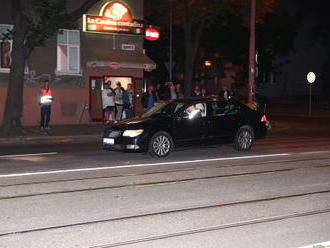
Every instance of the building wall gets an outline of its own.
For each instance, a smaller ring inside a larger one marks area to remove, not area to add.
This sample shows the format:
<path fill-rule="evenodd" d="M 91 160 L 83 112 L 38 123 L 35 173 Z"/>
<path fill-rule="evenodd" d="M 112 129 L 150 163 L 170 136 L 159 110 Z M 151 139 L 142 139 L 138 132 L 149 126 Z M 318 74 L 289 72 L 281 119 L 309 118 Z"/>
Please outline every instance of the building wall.
<path fill-rule="evenodd" d="M 143 52 L 143 36 L 127 35 L 85 33 L 81 31 L 80 37 L 81 57 L 81 74 L 77 75 L 59 75 L 55 73 L 57 60 L 57 37 L 55 36 L 49 39 L 44 47 L 39 47 L 34 50 L 27 62 L 28 70 L 25 75 L 24 102 L 22 121 L 23 125 L 38 125 L 40 119 L 39 115 L 40 109 L 37 96 L 41 81 L 46 78 L 51 81 L 51 86 L 55 100 L 52 106 L 52 113 L 51 124 L 74 124 L 78 123 L 85 104 L 89 103 L 89 77 L 109 75 L 114 76 L 124 76 L 138 78 L 143 78 L 143 69 L 138 69 L 122 68 L 115 70 L 108 67 L 96 69 L 86 67 L 87 62 L 95 60 L 91 52 L 92 48 L 97 48 L 106 50 L 121 49 L 121 44 L 134 44 L 137 51 Z M 9 73 L 0 73 L 0 121 L 2 122 L 4 111 Z M 143 0 L 124 0 L 129 5 L 134 19 L 143 20 Z M 0 24 L 11 24 L 9 13 L 10 8 L 9 1 L 5 0 L 2 6 L 7 6 L 0 11 Z M 104 0 L 93 6 L 87 14 L 98 15 L 102 5 L 110 1 Z M 83 0 L 72 0 L 68 2 L 69 8 L 73 9 L 83 2 Z M 78 23 L 82 31 L 82 17 Z M 87 118 L 84 118 L 84 122 L 87 122 Z"/>
<path fill-rule="evenodd" d="M 52 109 L 51 124 L 57 125 L 58 124 L 78 124 L 84 105 L 88 98 L 88 93 L 85 89 L 53 88 L 53 93 L 55 100 L 52 105 Z M 24 102 L 23 109 L 22 121 L 23 125 L 39 125 L 40 117 L 40 107 L 38 103 L 38 88 L 25 88 L 23 102 Z M 3 119 L 5 101 L 6 97 L 7 89 L 3 87 L 0 90 L 0 118 Z M 88 121 L 84 117 L 84 122 Z"/>

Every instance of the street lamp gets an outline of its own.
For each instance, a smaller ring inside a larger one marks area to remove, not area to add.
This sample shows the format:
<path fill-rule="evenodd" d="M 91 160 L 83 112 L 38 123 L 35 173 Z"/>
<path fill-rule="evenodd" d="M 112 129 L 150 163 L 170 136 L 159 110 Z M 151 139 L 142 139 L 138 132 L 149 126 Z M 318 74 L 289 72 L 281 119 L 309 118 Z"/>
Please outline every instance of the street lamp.
<path fill-rule="evenodd" d="M 212 62 L 210 60 L 206 60 L 205 59 L 204 64 L 206 67 L 211 67 L 212 66 Z"/>
<path fill-rule="evenodd" d="M 316 78 L 316 74 L 313 72 L 309 72 L 307 75 L 307 80 L 309 84 L 309 116 L 311 116 L 311 112 L 312 98 L 312 84 L 315 82 Z"/>

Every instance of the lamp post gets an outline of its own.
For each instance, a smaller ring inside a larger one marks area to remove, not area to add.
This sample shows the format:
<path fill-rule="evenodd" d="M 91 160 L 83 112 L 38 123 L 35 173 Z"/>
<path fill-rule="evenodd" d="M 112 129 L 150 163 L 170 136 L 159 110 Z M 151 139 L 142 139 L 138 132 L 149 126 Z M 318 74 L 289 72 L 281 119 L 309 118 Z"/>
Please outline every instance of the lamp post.
<path fill-rule="evenodd" d="M 251 103 L 255 101 L 255 58 L 256 54 L 255 41 L 255 32 L 256 12 L 256 0 L 251 0 L 250 19 L 250 28 L 249 49 L 249 57 L 248 86 L 248 102 Z"/>
<path fill-rule="evenodd" d="M 309 116 L 311 116 L 312 106 L 312 85 L 315 81 L 316 80 L 316 76 L 314 72 L 309 72 L 307 75 L 307 80 L 309 84 Z"/>

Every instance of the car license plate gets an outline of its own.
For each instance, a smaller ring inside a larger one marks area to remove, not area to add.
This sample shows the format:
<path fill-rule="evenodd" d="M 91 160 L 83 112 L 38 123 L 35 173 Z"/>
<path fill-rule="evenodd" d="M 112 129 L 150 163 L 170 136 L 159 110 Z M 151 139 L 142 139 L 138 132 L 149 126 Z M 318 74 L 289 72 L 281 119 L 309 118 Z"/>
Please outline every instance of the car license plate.
<path fill-rule="evenodd" d="M 103 138 L 103 143 L 111 145 L 115 144 L 114 143 L 114 139 L 112 138 Z"/>

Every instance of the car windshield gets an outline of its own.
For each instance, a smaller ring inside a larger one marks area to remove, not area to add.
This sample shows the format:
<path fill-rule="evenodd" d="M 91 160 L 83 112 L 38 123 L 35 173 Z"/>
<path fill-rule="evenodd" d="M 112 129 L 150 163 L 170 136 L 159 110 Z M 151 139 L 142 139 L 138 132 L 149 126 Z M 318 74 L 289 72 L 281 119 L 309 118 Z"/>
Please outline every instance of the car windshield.
<path fill-rule="evenodd" d="M 172 116 L 180 110 L 184 105 L 184 103 L 182 102 L 164 102 L 160 103 L 151 108 L 142 114 L 141 117 L 149 117 L 159 115 Z"/>

